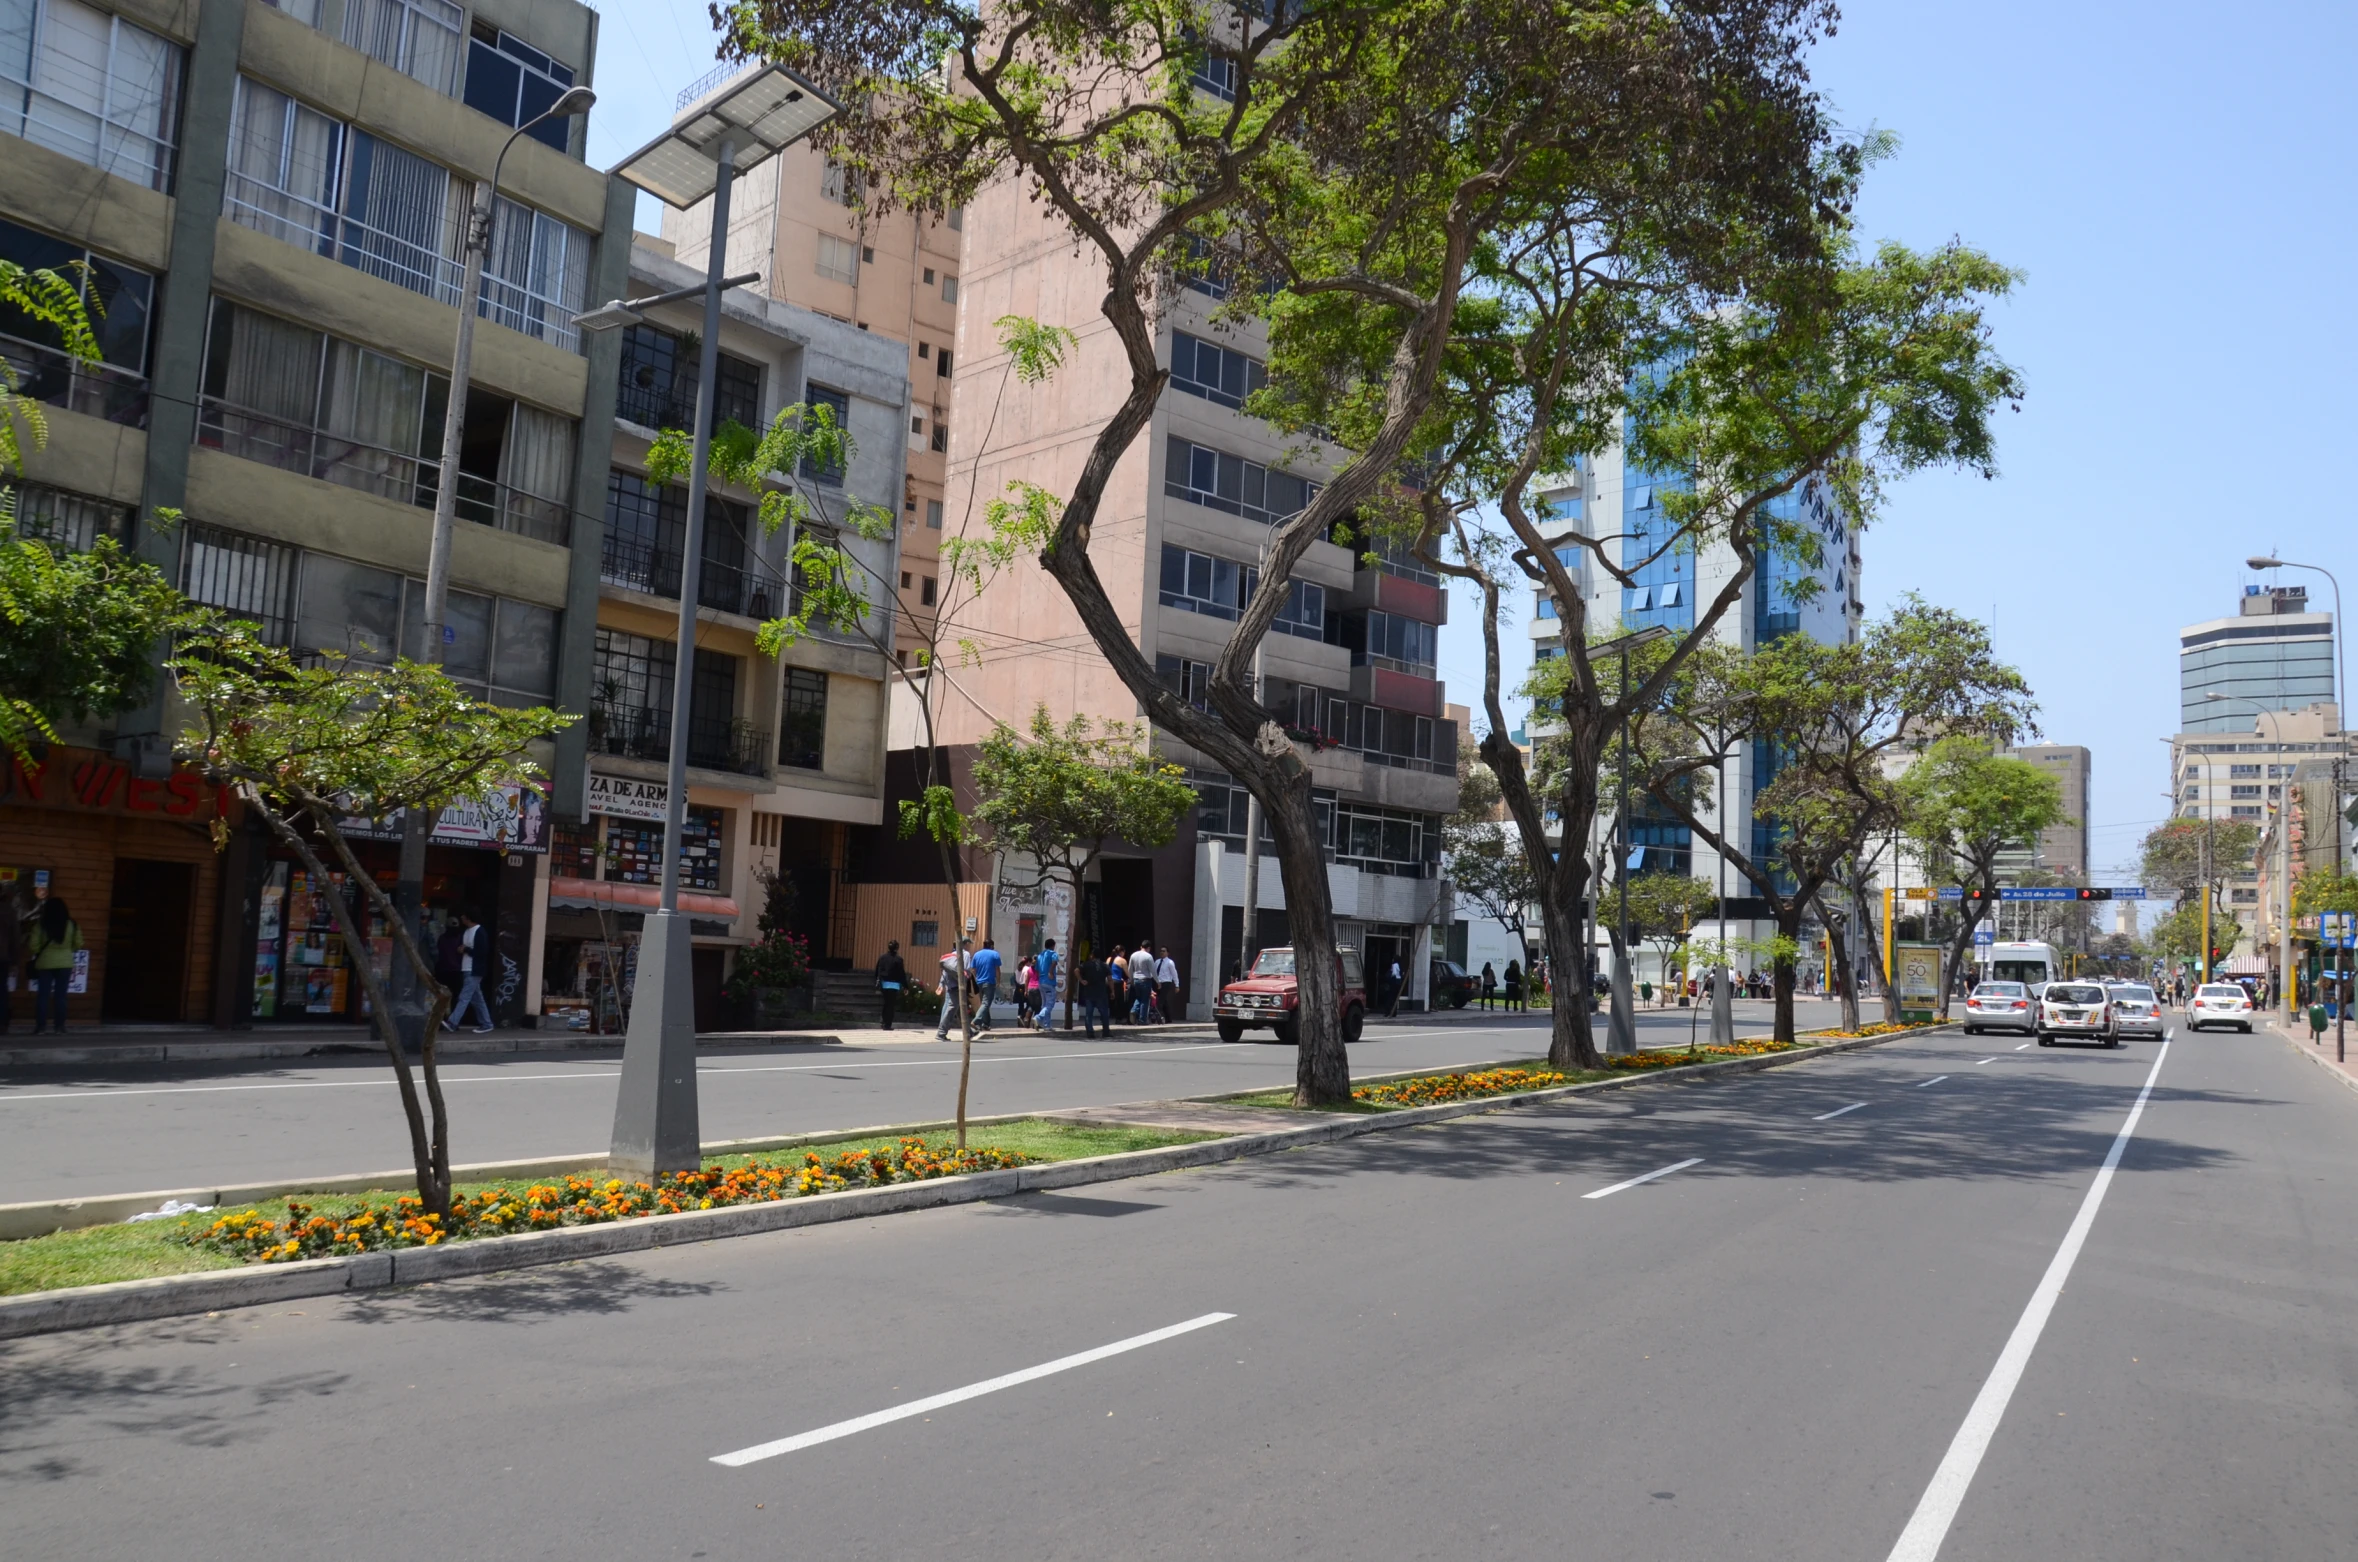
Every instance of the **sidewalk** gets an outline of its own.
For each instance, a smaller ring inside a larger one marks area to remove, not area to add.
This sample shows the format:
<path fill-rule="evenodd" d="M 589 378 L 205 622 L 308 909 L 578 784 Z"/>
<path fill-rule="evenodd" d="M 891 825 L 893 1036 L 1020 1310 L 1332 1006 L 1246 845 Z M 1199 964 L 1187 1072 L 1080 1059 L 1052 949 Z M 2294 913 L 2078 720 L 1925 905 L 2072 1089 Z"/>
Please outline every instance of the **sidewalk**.
<path fill-rule="evenodd" d="M 2322 1067 L 2353 1089 L 2358 1091 L 2358 1025 L 2352 1026 L 2346 1042 L 2347 1060 L 2337 1061 L 2335 1031 L 2331 1022 L 2320 1038 L 2322 1045 L 2312 1045 L 2305 1019 L 2296 1026 L 2288 1025 L 2284 1016 L 2275 1013 L 2267 1022 L 2267 1028 L 2285 1039 L 2295 1050 Z"/>

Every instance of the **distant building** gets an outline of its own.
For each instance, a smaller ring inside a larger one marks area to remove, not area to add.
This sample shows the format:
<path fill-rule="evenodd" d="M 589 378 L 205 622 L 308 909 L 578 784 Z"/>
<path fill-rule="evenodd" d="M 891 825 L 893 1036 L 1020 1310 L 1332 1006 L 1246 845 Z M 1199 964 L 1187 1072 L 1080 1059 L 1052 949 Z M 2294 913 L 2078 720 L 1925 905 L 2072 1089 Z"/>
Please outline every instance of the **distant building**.
<path fill-rule="evenodd" d="M 2084 884 L 2090 861 L 2088 814 L 2092 754 L 2088 747 L 2038 743 L 2008 750 L 2012 756 L 2030 762 L 2054 777 L 2061 788 L 2064 820 L 2044 831 L 2036 842 L 2002 855 L 1999 864 L 2001 876 L 2009 880 L 2032 867 Z"/>
<path fill-rule="evenodd" d="M 2305 587 L 2246 587 L 2238 615 L 2189 625 L 2180 631 L 2181 732 L 2220 733 L 2250 730 L 2255 706 L 2272 711 L 2288 711 L 2321 704 L 2331 707 L 2335 699 L 2335 665 L 2332 615 L 2309 612 Z"/>

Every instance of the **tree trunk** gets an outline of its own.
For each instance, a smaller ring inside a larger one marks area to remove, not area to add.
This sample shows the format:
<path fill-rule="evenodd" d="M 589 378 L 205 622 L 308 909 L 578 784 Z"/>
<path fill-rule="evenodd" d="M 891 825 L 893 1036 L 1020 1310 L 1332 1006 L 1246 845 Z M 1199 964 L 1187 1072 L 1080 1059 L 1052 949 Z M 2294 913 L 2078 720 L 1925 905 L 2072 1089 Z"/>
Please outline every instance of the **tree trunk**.
<path fill-rule="evenodd" d="M 1263 798 L 1264 817 L 1270 825 L 1279 858 L 1295 960 L 1298 1001 L 1295 1017 L 1297 1053 L 1295 1105 L 1302 1107 L 1347 1104 L 1351 1098 L 1350 1069 L 1339 1010 L 1336 945 L 1325 857 L 1318 836 L 1308 770 L 1297 765 L 1276 806 Z"/>
<path fill-rule="evenodd" d="M 1948 967 L 1945 972 L 1940 1005 L 1940 1017 L 1944 1022 L 1949 1018 L 1956 977 L 1970 953 L 1974 936 L 1981 919 L 1981 906 L 1968 902 L 1961 911 L 1959 931 L 1951 942 Z"/>
<path fill-rule="evenodd" d="M 1829 913 L 1821 896 L 1818 901 L 1818 909 L 1825 924 L 1835 973 L 1833 984 L 1841 1009 L 1840 1027 L 1845 1031 L 1856 1032 L 1861 1028 L 1861 1012 L 1853 970 L 1848 917 L 1839 917 Z"/>
<path fill-rule="evenodd" d="M 1778 906 L 1776 922 L 1780 938 L 1773 964 L 1774 1039 L 1781 1043 L 1792 1043 L 1795 1039 L 1794 997 L 1796 966 L 1793 950 L 1798 947 L 1798 937 L 1804 899 L 1798 895 Z"/>

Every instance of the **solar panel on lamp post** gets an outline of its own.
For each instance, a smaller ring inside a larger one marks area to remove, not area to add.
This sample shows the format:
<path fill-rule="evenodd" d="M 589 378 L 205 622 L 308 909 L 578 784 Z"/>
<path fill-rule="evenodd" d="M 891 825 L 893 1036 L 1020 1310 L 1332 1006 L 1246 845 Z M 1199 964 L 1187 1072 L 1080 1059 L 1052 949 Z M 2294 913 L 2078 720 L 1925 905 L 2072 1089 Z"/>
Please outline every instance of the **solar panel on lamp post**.
<path fill-rule="evenodd" d="M 724 81 L 680 109 L 670 129 L 617 166 L 613 173 L 680 210 L 709 197 L 712 207 L 706 280 L 699 286 L 628 303 L 616 300 L 575 318 L 586 329 L 607 329 L 635 323 L 638 309 L 668 300 L 701 296 L 703 309 L 683 559 L 701 559 L 722 296 L 729 286 L 752 278 L 724 276 L 733 179 L 816 129 L 836 114 L 838 106 L 798 76 L 774 64 L 759 64 Z M 679 911 L 679 881 L 686 802 L 697 602 L 694 571 L 683 568 L 675 654 L 659 905 L 643 926 L 610 1149 L 610 1167 L 646 1178 L 697 1167 L 702 1159 L 697 1098 L 691 921 Z"/>
<path fill-rule="evenodd" d="M 421 615 L 422 644 L 413 660 L 439 667 L 452 634 L 446 624 L 464 410 L 470 381 L 473 333 L 496 210 L 497 189 L 505 158 L 518 140 L 544 123 L 587 113 L 596 98 L 586 85 L 565 90 L 544 112 L 514 129 L 497 155 L 490 178 L 479 186 L 464 236 L 464 259 L 455 337 Z M 404 814 L 395 885 L 395 912 L 409 927 L 422 948 L 425 941 L 423 886 L 427 848 L 434 821 L 424 809 L 410 809 Z M 397 1030 L 406 1049 L 421 1050 L 429 1011 L 425 988 L 405 961 L 392 967 L 392 1006 Z"/>

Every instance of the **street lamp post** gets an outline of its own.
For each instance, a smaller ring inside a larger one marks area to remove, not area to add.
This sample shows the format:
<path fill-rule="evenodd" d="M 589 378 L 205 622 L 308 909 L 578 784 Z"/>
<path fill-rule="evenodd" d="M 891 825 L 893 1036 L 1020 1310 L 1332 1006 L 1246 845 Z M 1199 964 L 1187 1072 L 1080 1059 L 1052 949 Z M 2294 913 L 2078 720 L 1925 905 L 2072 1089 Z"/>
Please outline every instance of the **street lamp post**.
<path fill-rule="evenodd" d="M 586 113 L 596 100 L 591 88 L 578 86 L 567 89 L 546 111 L 516 128 L 502 145 L 489 178 L 478 186 L 464 238 L 464 261 L 422 611 L 423 644 L 414 660 L 438 667 L 444 662 L 449 582 L 464 410 L 470 378 L 474 327 L 496 207 L 497 189 L 504 159 L 518 139 L 547 122 Z M 423 883 L 427 848 L 434 820 L 424 808 L 405 811 L 397 868 L 394 908 L 423 946 Z M 396 963 L 393 973 L 395 1022 L 405 1047 L 420 1048 L 428 1010 L 423 989 L 406 963 Z"/>
<path fill-rule="evenodd" d="M 579 325 L 596 330 L 633 323 L 639 308 L 666 299 L 701 296 L 704 305 L 679 606 L 659 903 L 643 928 L 610 1149 L 611 1167 L 643 1177 L 696 1168 L 702 1160 L 696 1079 L 691 923 L 679 913 L 678 896 L 693 688 L 693 654 L 722 298 L 733 279 L 725 276 L 730 195 L 734 178 L 834 117 L 838 106 L 784 68 L 766 63 L 729 79 L 681 107 L 668 131 L 619 165 L 614 173 L 681 210 L 709 197 L 712 208 L 706 281 L 700 286 L 631 303 L 615 300 L 576 318 Z"/>

